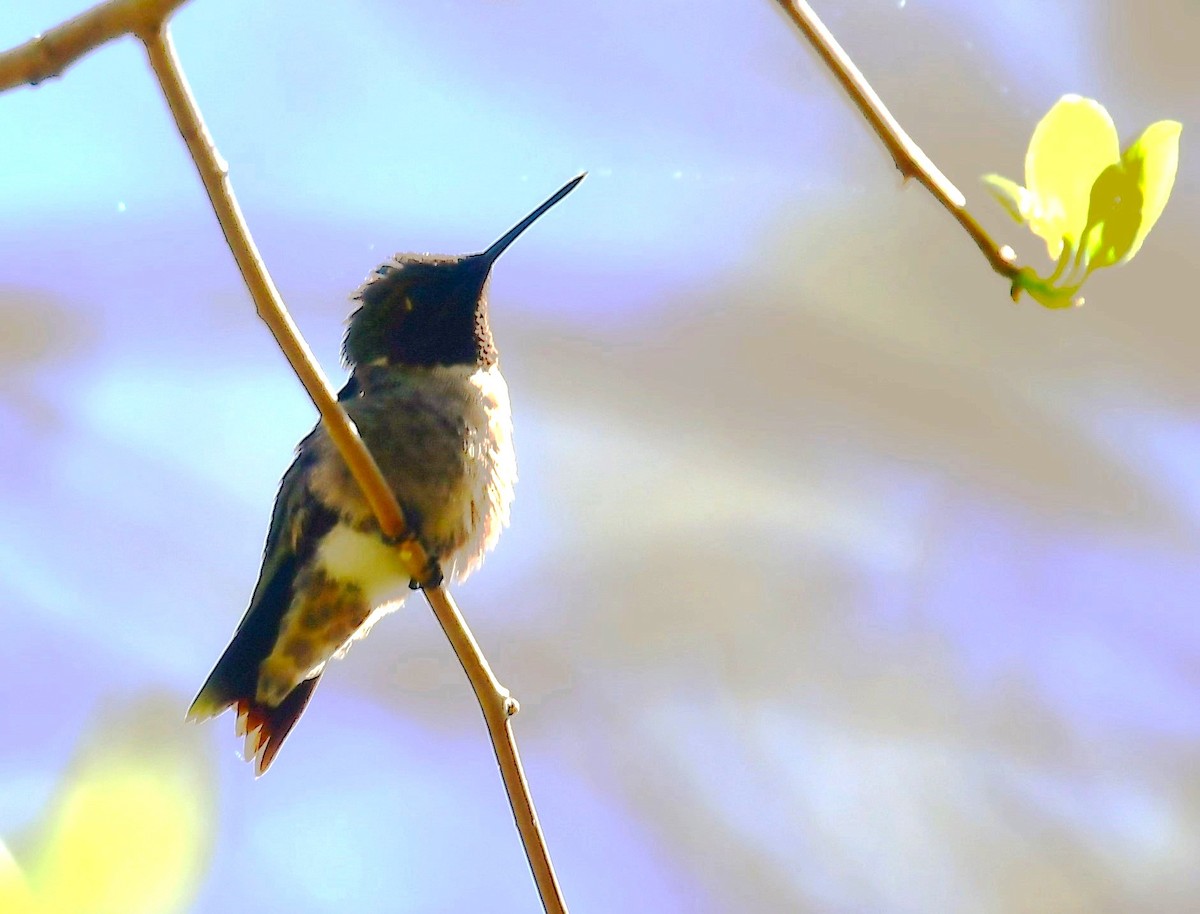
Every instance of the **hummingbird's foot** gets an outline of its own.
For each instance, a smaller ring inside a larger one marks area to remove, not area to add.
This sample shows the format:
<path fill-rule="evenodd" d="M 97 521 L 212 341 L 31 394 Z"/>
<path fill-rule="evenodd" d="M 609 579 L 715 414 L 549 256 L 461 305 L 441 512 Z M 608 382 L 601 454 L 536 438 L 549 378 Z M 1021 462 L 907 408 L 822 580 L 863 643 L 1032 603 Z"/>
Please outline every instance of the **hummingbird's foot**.
<path fill-rule="evenodd" d="M 445 580 L 438 561 L 422 547 L 420 551 L 424 552 L 426 559 L 426 574 L 422 576 L 425 582 L 416 577 L 411 578 L 408 586 L 412 590 L 417 590 L 425 586 L 440 586 Z M 399 550 L 402 558 L 410 567 L 416 560 L 412 544 L 422 545 L 409 534 L 399 537 L 391 537 L 381 532 L 380 536 L 385 544 Z"/>
<path fill-rule="evenodd" d="M 444 577 L 442 571 L 438 562 L 431 558 L 430 562 L 428 579 L 426 585 L 422 585 L 422 583 L 415 579 L 411 579 L 408 587 L 412 590 L 418 590 L 425 586 L 438 587 L 444 582 Z"/>

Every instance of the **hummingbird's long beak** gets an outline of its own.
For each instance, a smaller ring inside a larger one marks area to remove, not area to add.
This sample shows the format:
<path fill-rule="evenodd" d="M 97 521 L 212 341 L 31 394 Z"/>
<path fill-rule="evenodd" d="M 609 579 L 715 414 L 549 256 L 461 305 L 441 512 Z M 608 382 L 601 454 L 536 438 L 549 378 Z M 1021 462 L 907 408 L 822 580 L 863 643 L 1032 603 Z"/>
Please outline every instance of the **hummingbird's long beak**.
<path fill-rule="evenodd" d="M 534 222 L 569 193 L 586 177 L 587 173 L 583 172 L 568 182 L 560 189 L 504 235 L 485 251 L 478 255 L 482 263 L 489 268 L 498 256 L 520 235 Z"/>

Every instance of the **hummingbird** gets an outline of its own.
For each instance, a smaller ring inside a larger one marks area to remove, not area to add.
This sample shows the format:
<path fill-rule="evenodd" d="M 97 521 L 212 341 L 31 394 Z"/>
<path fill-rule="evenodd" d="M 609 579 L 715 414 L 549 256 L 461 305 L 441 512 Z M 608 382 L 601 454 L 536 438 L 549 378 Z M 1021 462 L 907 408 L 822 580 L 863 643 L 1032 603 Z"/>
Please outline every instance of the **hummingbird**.
<path fill-rule="evenodd" d="M 350 377 L 338 396 L 397 498 L 409 528 L 434 561 L 434 580 L 462 581 L 475 570 L 507 525 L 516 477 L 510 403 L 489 321 L 487 286 L 494 261 L 518 236 L 580 183 L 583 173 L 570 181 L 482 253 L 463 255 L 398 254 L 375 269 L 352 297 L 359 304 L 349 317 L 341 353 Z M 236 730 L 246 741 L 243 756 L 263 775 L 307 705 L 330 659 L 341 656 L 384 615 L 400 606 L 412 582 L 321 422 L 300 443 L 279 487 L 266 540 L 260 574 L 245 615 L 187 714 L 200 721 L 236 707 Z"/>

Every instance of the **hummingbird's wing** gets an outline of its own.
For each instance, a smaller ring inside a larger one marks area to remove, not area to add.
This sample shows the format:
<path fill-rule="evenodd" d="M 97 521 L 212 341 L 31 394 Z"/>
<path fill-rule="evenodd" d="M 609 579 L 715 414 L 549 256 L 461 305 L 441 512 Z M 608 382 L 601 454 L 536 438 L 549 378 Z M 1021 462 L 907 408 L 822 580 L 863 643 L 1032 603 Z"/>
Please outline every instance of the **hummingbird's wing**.
<path fill-rule="evenodd" d="M 296 574 L 310 558 L 321 538 L 335 525 L 338 515 L 310 492 L 307 479 L 315 458 L 309 445 L 312 434 L 301 443 L 295 460 L 284 476 L 276 500 L 266 544 L 260 576 L 247 611 L 227 647 L 188 711 L 188 718 L 198 720 L 218 715 L 231 706 L 237 705 L 239 735 L 247 734 L 246 760 L 258 756 L 257 773 L 265 772 L 282 742 L 303 711 L 319 679 L 319 674 L 298 684 L 276 708 L 255 701 L 260 667 L 276 642 L 282 620 L 291 603 Z"/>

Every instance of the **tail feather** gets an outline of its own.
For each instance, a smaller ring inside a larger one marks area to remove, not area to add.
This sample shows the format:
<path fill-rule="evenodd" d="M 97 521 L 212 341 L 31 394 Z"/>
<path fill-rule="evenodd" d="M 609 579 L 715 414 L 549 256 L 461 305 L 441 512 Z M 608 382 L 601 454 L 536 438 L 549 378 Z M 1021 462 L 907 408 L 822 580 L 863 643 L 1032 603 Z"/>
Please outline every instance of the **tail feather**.
<path fill-rule="evenodd" d="M 256 776 L 261 776 L 270 766 L 285 739 L 303 712 L 320 679 L 320 674 L 296 686 L 277 707 L 271 708 L 252 699 L 240 699 L 235 702 L 237 715 L 236 730 L 238 736 L 244 736 L 246 741 L 243 756 L 246 761 L 254 760 Z"/>
<path fill-rule="evenodd" d="M 230 707 L 236 708 L 235 728 L 237 736 L 246 738 L 243 759 L 255 762 L 257 776 L 261 776 L 270 766 L 285 739 L 304 711 L 319 681 L 321 674 L 300 682 L 275 708 L 264 704 L 251 697 L 217 697 L 208 690 L 202 690 L 187 713 L 187 719 L 197 721 L 218 716 Z"/>
<path fill-rule="evenodd" d="M 283 741 L 301 716 L 316 686 L 321 674 L 301 682 L 275 708 L 262 703 L 256 698 L 259 669 L 262 661 L 269 653 L 282 611 L 290 597 L 291 561 L 261 591 L 269 598 L 255 603 L 188 710 L 187 719 L 200 720 L 218 716 L 232 706 L 237 712 L 237 735 L 246 737 L 245 760 L 256 762 L 256 775 L 261 776 L 271 764 Z"/>

